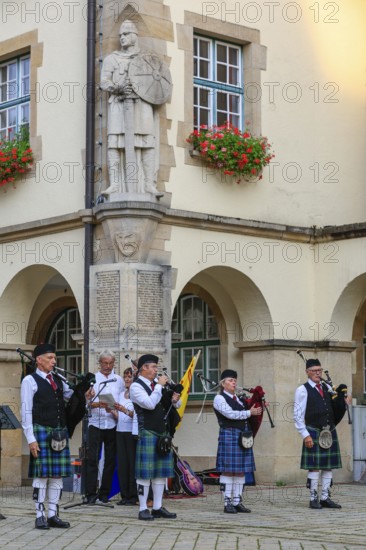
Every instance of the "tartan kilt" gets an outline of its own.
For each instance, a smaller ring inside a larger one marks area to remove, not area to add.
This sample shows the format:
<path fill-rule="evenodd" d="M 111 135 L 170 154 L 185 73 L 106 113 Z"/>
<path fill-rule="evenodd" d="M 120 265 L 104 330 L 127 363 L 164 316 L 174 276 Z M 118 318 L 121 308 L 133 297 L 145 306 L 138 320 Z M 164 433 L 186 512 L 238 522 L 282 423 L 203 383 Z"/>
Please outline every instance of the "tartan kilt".
<path fill-rule="evenodd" d="M 320 447 L 318 441 L 321 430 L 319 429 L 307 426 L 309 433 L 313 440 L 314 444 L 313 448 L 307 448 L 303 443 L 300 468 L 307 470 L 328 470 L 341 468 L 342 466 L 339 444 L 336 430 L 335 428 L 331 431 L 332 435 L 332 446 L 328 449 L 324 449 Z"/>
<path fill-rule="evenodd" d="M 173 456 L 171 450 L 167 455 L 162 456 L 157 453 L 157 441 L 161 434 L 157 434 L 153 432 L 142 429 L 140 433 L 140 437 L 137 443 L 136 451 L 135 474 L 136 479 L 152 479 L 159 478 L 174 477 Z"/>
<path fill-rule="evenodd" d="M 224 472 L 233 473 L 248 473 L 256 470 L 255 466 L 253 448 L 247 449 L 243 449 L 239 444 L 239 439 L 241 430 L 236 428 L 220 428 L 218 442 L 218 447 L 216 463 L 216 468 L 220 473 Z"/>
<path fill-rule="evenodd" d="M 30 454 L 30 457 L 28 476 L 30 478 L 45 478 L 68 477 L 72 475 L 70 460 L 70 456 L 69 443 L 67 442 L 65 449 L 59 452 L 52 450 L 49 444 L 49 437 L 53 429 L 54 428 L 34 424 L 33 427 L 34 434 L 40 449 L 37 459 Z"/>

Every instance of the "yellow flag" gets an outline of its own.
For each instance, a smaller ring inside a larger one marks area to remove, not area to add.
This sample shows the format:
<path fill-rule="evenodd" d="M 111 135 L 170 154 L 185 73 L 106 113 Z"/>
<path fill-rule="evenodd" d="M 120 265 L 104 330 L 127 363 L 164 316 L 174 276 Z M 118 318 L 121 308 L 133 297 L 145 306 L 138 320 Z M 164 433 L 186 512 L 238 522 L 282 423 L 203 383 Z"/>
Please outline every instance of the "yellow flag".
<path fill-rule="evenodd" d="M 181 419 L 182 419 L 187 403 L 192 381 L 194 370 L 197 363 L 201 354 L 201 350 L 199 350 L 196 355 L 193 356 L 191 361 L 185 373 L 180 382 L 184 386 L 180 396 L 181 405 L 177 411 Z M 177 427 L 177 429 L 181 426 L 181 420 Z"/>

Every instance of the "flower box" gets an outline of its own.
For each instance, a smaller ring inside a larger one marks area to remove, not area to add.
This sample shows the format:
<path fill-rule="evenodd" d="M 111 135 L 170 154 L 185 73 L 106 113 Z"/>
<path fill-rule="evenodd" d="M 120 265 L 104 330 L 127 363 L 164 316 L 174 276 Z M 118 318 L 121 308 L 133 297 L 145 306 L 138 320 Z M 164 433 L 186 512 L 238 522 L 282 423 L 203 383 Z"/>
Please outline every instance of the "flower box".
<path fill-rule="evenodd" d="M 210 166 L 219 171 L 224 175 L 235 177 L 238 184 L 241 181 L 256 181 L 262 178 L 262 172 L 264 167 L 268 165 L 274 155 L 271 151 L 271 146 L 266 137 L 258 137 L 254 136 L 247 130 L 243 132 L 230 124 L 224 124 L 226 125 L 209 128 L 202 126 L 191 133 L 186 141 L 193 146 L 192 156 L 200 158 Z"/>
<path fill-rule="evenodd" d="M 0 186 L 4 186 L 9 183 L 13 184 L 16 180 L 29 169 L 33 162 L 33 153 L 29 143 L 29 131 L 28 127 L 24 125 L 20 129 L 19 133 L 15 134 L 13 138 L 9 137 L 0 141 Z"/>

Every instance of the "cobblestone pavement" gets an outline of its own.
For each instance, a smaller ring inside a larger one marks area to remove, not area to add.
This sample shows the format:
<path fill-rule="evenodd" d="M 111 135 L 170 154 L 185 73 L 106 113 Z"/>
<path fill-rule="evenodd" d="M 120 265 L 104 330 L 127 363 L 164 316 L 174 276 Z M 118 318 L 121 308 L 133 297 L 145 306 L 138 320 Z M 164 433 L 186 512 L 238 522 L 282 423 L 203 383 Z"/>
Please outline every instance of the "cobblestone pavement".
<path fill-rule="evenodd" d="M 332 498 L 342 504 L 342 510 L 309 510 L 308 505 L 308 491 L 303 487 L 288 486 L 284 487 L 263 486 L 249 487 L 246 491 L 244 503 L 253 510 L 251 514 L 228 515 L 223 513 L 223 502 L 217 486 L 205 486 L 205 495 L 194 498 L 169 498 L 164 500 L 164 506 L 178 514 L 176 521 L 159 519 L 152 522 L 144 522 L 137 519 L 138 507 L 115 506 L 111 508 L 100 506 L 77 506 L 65 510 L 64 505 L 82 502 L 78 494 L 64 493 L 60 513 L 60 517 L 71 522 L 71 528 L 66 530 L 54 529 L 44 531 L 34 530 L 35 514 L 30 487 L 1 489 L 0 511 L 7 519 L 0 521 L 0 547 L 9 550 L 16 550 L 25 548 L 55 550 L 220 550 L 307 550 L 366 549 L 366 486 L 358 484 L 342 484 L 334 487 Z"/>

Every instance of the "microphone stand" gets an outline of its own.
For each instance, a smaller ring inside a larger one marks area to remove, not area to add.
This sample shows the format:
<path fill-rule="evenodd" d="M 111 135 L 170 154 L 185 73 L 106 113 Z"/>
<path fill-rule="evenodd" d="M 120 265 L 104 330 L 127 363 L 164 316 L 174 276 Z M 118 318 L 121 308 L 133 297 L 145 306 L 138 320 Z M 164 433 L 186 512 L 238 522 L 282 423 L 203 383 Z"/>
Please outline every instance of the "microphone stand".
<path fill-rule="evenodd" d="M 70 504 L 63 507 L 65 510 L 68 509 L 81 506 L 89 506 L 89 504 L 85 493 L 86 491 L 87 468 L 88 458 L 89 430 L 88 431 L 89 424 L 88 420 L 91 416 L 92 403 L 94 402 L 106 385 L 106 384 L 102 382 L 99 389 L 98 393 L 89 401 L 82 423 L 82 444 L 79 450 L 79 457 L 81 460 L 82 465 L 81 470 L 81 487 L 82 501 L 77 503 Z M 95 502 L 92 506 L 100 506 L 106 508 L 114 508 L 114 505 L 107 503 L 99 503 Z"/>
<path fill-rule="evenodd" d="M 197 417 L 196 421 L 197 425 L 200 422 L 208 393 L 217 389 L 218 385 L 216 382 L 213 382 L 205 378 L 201 375 L 197 373 L 197 376 L 201 382 L 204 392 L 204 397 L 199 415 Z M 207 388 L 205 382 L 207 382 L 214 385 L 216 387 L 210 388 L 212 389 Z"/>

